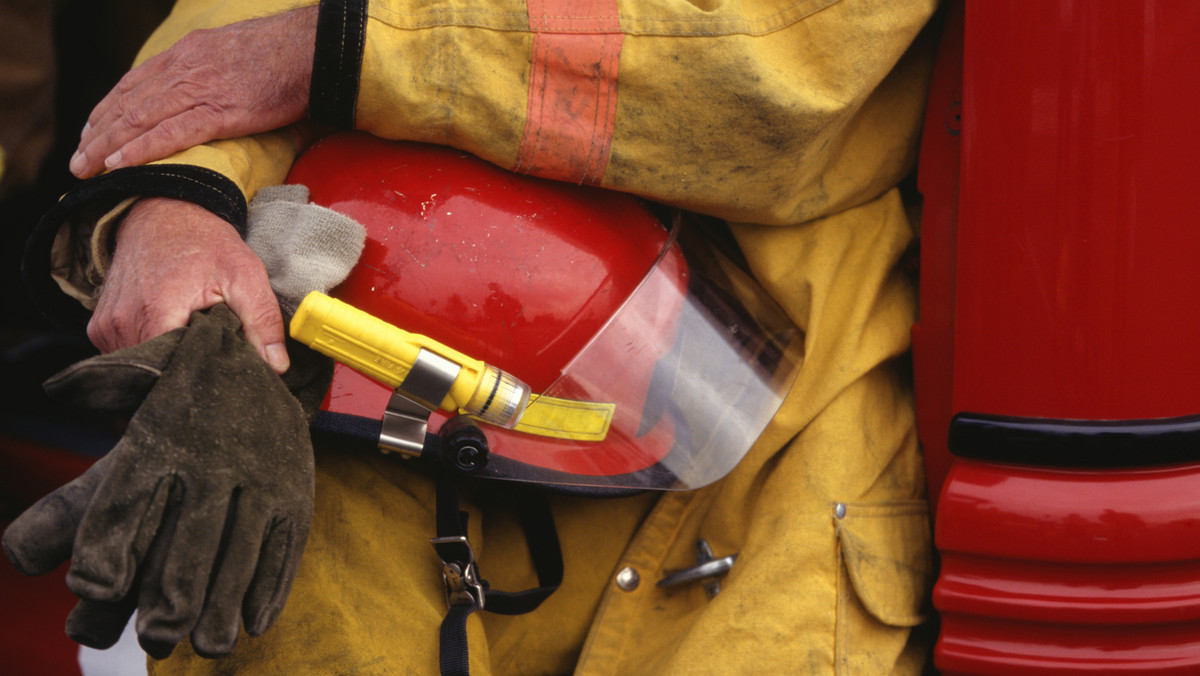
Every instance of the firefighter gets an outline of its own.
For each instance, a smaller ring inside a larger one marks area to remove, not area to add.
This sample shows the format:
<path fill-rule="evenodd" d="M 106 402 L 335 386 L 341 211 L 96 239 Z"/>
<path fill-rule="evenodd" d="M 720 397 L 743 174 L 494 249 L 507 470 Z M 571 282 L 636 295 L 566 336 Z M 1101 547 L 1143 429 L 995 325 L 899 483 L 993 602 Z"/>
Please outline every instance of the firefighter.
<path fill-rule="evenodd" d="M 926 656 L 926 598 L 931 580 L 929 523 L 905 362 L 914 312 L 914 285 L 899 263 L 916 238 L 897 185 L 912 168 L 933 47 L 925 28 L 935 3 L 843 2 L 828 3 L 624 4 L 433 5 L 333 2 L 295 10 L 294 3 L 181 2 L 139 56 L 140 67 L 94 113 L 71 169 L 88 180 L 51 211 L 30 247 L 29 273 L 53 260 L 60 282 L 30 279 L 49 311 L 86 321 L 76 305 L 94 311 L 88 333 L 103 351 L 124 349 L 186 324 L 191 313 L 223 300 L 240 319 L 248 345 L 278 372 L 288 370 L 281 317 L 263 267 L 239 238 L 249 198 L 282 180 L 318 124 L 356 129 L 384 138 L 455 146 L 515 172 L 620 191 L 722 220 L 750 271 L 803 336 L 803 363 L 773 419 L 727 477 L 694 490 L 641 493 L 599 500 L 570 494 L 549 498 L 566 569 L 561 587 L 534 612 L 517 618 L 476 612 L 465 621 L 472 673 L 919 672 Z M 165 618 L 170 595 L 143 588 L 139 631 L 163 661 L 150 662 L 154 673 L 329 671 L 376 673 L 432 670 L 439 661 L 437 629 L 446 610 L 438 567 L 411 552 L 427 547 L 436 491 L 429 478 L 387 458 L 321 446 L 316 451 L 312 529 L 286 605 L 266 633 L 277 606 L 256 600 L 241 639 L 209 614 Z M 530 586 L 529 559 L 515 515 L 484 492 L 464 496 L 468 536 L 494 588 Z M 659 587 L 656 582 L 694 566 L 701 541 L 718 557 L 737 554 L 715 597 L 701 586 Z M 216 77 L 172 89 L 176 73 L 211 74 L 196 63 L 217 62 Z M 206 100 L 227 106 L 205 123 Z M 256 116 L 259 100 L 270 100 L 271 117 Z M 160 127 L 178 111 L 201 111 Z M 302 82 L 299 103 L 287 93 Z"/>

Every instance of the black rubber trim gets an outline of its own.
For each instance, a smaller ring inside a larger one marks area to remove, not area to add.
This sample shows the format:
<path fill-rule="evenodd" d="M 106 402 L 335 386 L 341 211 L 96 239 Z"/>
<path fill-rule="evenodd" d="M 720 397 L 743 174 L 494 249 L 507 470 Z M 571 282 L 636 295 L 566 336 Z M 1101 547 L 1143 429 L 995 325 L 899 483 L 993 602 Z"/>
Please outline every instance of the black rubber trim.
<path fill-rule="evenodd" d="M 355 113 L 365 46 L 367 17 L 367 0 L 321 0 L 319 5 L 315 49 L 309 100 L 309 116 L 316 123 L 343 129 L 355 129 Z"/>
<path fill-rule="evenodd" d="M 676 479 L 675 475 L 659 464 L 622 477 L 626 483 L 636 484 L 630 487 L 618 486 L 583 486 L 571 485 L 572 475 L 531 465 L 492 453 L 489 457 L 488 466 L 503 476 L 520 476 L 528 478 L 522 485 L 539 488 L 545 493 L 597 498 L 624 497 L 639 494 L 649 489 L 661 489 L 670 487 Z M 378 442 L 381 426 L 380 420 L 350 414 L 319 411 L 311 426 L 315 438 L 343 447 L 350 444 L 361 451 L 378 453 Z M 410 465 L 425 470 L 441 470 L 437 452 L 440 443 L 436 434 L 427 433 L 421 462 Z M 504 481 L 491 476 L 492 481 Z"/>
<path fill-rule="evenodd" d="M 72 217 L 99 217 L 128 197 L 168 197 L 198 204 L 228 222 L 244 235 L 247 215 L 247 203 L 239 187 L 224 175 L 202 167 L 177 164 L 161 164 L 124 168 L 81 182 L 45 213 L 28 238 L 22 260 L 22 274 L 25 285 L 35 305 L 49 321 L 66 330 L 81 331 L 86 325 L 90 313 L 75 300 L 64 294 L 51 277 L 49 270 L 50 253 L 57 231 Z"/>
<path fill-rule="evenodd" d="M 1200 415 L 1157 419 L 1092 421 L 1010 417 L 961 412 L 951 421 L 948 443 L 951 453 L 960 457 L 991 461 L 1070 468 L 1155 466 L 1200 460 Z"/>

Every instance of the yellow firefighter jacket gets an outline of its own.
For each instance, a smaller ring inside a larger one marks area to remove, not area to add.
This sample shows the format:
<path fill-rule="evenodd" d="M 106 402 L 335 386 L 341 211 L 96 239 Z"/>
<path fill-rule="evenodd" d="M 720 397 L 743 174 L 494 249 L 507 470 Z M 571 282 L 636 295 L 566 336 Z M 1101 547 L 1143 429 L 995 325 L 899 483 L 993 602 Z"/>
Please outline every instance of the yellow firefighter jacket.
<path fill-rule="evenodd" d="M 927 28 L 935 0 L 354 0 L 323 3 L 311 111 L 317 122 L 354 127 L 383 137 L 452 145 L 516 171 L 607 187 L 725 219 L 754 274 L 805 334 L 805 360 L 797 381 L 772 424 L 731 476 L 703 489 L 606 500 L 562 496 L 552 502 L 567 565 L 563 587 L 536 612 L 512 618 L 476 612 L 468 625 L 473 674 L 916 673 L 926 658 L 931 549 L 923 470 L 915 433 L 911 383 L 905 367 L 915 303 L 913 281 L 899 264 L 916 236 L 896 185 L 912 170 L 933 48 Z M 431 482 L 388 459 L 324 447 L 318 451 L 317 505 L 310 543 L 288 604 L 277 625 L 260 638 L 243 637 L 233 657 L 204 661 L 182 646 L 153 673 L 436 673 L 439 623 L 445 611 L 440 571 L 431 547 L 433 496 Z M 262 186 L 282 182 L 304 136 L 290 129 L 199 146 L 145 168 L 148 173 L 188 165 L 214 171 L 211 187 L 240 208 Z M 484 576 L 498 589 L 535 586 L 520 530 L 509 510 L 482 494 L 470 501 L 472 541 Z M 143 60 L 191 31 L 312 3 L 182 0 L 142 51 Z M 710 599 L 701 586 L 659 589 L 657 579 L 694 564 L 697 540 L 706 539 L 716 555 L 739 554 L 718 595 Z"/>

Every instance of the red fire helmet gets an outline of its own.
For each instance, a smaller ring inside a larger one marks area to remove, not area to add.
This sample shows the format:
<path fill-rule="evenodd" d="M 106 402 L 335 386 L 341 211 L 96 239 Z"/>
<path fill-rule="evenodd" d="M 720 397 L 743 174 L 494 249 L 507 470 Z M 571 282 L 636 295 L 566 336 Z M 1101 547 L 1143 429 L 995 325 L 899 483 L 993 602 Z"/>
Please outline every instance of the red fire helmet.
<path fill-rule="evenodd" d="M 482 424 L 491 452 L 479 476 L 569 486 L 678 489 L 699 487 L 724 476 L 739 462 L 775 414 L 799 366 L 803 336 L 746 274 L 678 215 L 670 228 L 635 196 L 511 173 L 451 147 L 382 141 L 366 134 L 342 133 L 322 139 L 299 158 L 287 181 L 307 185 L 313 202 L 357 219 L 368 230 L 364 253 L 351 274 L 331 295 L 409 333 L 420 334 L 522 380 L 534 394 L 513 428 Z M 327 414 L 382 420 L 394 389 L 339 363 L 322 410 Z M 427 425 L 434 432 L 454 415 L 435 410 Z"/>

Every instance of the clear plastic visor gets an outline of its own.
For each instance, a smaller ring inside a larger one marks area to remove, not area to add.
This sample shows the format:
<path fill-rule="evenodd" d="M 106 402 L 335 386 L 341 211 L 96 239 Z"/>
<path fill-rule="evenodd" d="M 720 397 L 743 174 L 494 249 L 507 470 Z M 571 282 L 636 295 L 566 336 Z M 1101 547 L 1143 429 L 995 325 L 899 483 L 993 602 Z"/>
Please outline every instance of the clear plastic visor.
<path fill-rule="evenodd" d="M 515 430 L 486 427 L 492 454 L 481 474 L 495 478 L 572 486 L 653 489 L 692 489 L 712 483 L 729 473 L 753 446 L 777 412 L 797 373 L 803 354 L 803 335 L 747 273 L 734 263 L 693 223 L 674 224 L 670 240 L 651 270 L 613 318 L 566 367 L 559 379 L 530 403 Z"/>

